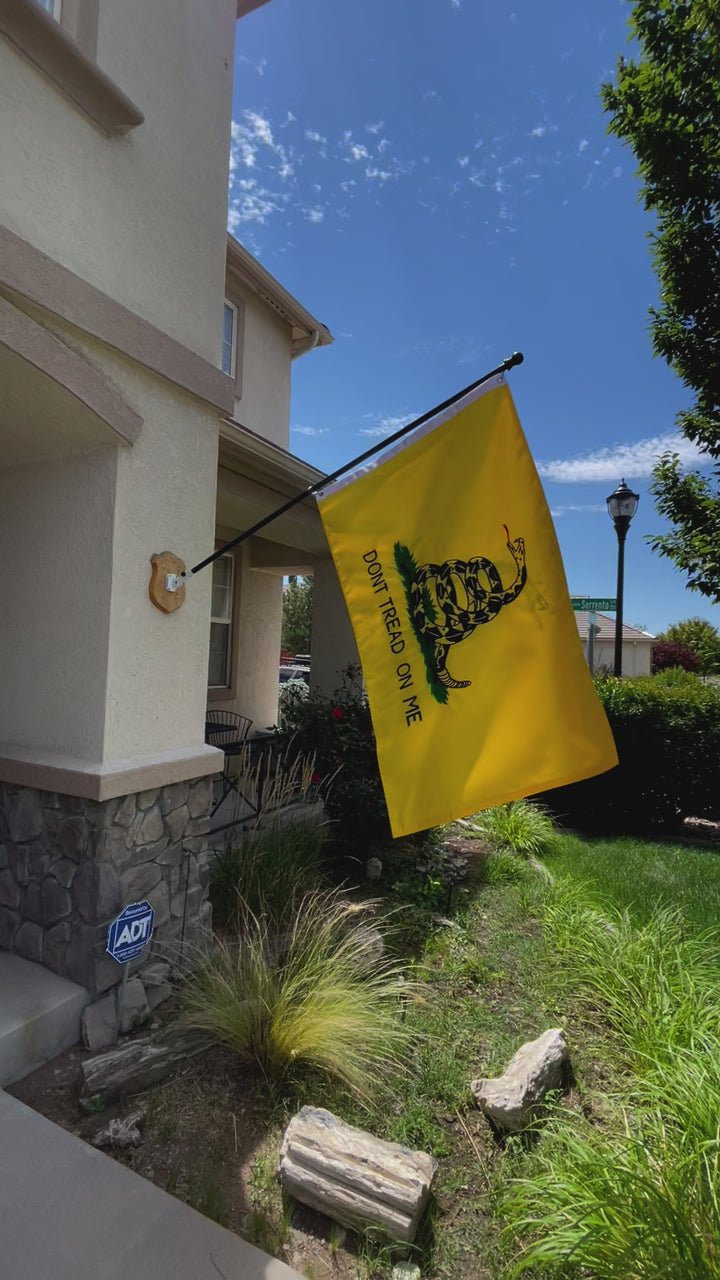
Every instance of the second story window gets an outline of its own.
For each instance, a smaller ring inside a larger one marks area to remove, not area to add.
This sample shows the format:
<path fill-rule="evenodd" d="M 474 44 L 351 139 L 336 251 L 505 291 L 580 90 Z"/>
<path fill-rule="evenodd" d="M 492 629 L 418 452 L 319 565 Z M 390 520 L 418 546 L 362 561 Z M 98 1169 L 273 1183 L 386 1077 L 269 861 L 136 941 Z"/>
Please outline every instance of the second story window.
<path fill-rule="evenodd" d="M 235 376 L 237 336 L 237 307 L 226 300 L 224 304 L 222 352 L 221 367 L 224 373 L 232 377 Z"/>

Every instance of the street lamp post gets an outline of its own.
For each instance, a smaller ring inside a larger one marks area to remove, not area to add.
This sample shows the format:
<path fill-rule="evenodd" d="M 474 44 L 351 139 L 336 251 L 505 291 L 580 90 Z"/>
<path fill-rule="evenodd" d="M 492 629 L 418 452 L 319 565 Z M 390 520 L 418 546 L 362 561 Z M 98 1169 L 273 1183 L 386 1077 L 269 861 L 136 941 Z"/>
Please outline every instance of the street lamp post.
<path fill-rule="evenodd" d="M 618 555 L 616 621 L 615 633 L 614 676 L 622 676 L 622 639 L 623 617 L 624 561 L 624 548 L 627 532 L 638 505 L 639 495 L 630 490 L 623 479 L 620 485 L 606 500 L 609 515 L 613 522 L 618 540 Z"/>

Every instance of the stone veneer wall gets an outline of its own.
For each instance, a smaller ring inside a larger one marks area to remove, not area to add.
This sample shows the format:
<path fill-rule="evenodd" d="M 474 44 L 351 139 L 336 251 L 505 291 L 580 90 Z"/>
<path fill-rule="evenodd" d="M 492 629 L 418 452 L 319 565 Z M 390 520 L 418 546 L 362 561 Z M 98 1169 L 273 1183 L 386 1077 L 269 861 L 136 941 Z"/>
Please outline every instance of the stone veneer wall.
<path fill-rule="evenodd" d="M 130 967 L 132 973 L 152 959 L 176 960 L 185 917 L 185 941 L 191 944 L 211 922 L 211 908 L 206 899 L 209 874 L 207 838 L 212 791 L 211 779 L 201 778 L 102 802 L 87 801 L 68 796 L 0 783 L 0 947 L 42 964 L 99 994 L 118 983 L 123 968 L 105 952 L 108 926 L 126 904 L 147 899 L 155 910 L 155 928 L 151 946 Z"/>

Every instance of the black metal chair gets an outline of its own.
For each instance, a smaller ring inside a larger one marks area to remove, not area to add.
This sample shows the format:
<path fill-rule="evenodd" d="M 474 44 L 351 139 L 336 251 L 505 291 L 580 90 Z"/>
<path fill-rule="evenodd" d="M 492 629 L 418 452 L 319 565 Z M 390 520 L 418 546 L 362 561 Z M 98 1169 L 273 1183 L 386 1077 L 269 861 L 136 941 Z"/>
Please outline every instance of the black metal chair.
<path fill-rule="evenodd" d="M 215 802 L 210 814 L 211 819 L 232 789 L 247 803 L 249 803 L 239 788 L 237 777 L 230 773 L 232 760 L 244 753 L 247 747 L 247 738 L 253 723 L 251 719 L 234 712 L 219 710 L 208 710 L 206 714 L 205 729 L 205 742 L 222 750 L 225 755 L 220 798 Z"/>

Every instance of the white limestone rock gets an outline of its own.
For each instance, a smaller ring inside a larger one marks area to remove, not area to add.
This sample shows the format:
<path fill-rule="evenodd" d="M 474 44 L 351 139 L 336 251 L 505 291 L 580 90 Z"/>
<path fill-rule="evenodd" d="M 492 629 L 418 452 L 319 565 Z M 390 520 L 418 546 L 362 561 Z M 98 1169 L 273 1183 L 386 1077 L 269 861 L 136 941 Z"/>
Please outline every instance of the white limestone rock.
<path fill-rule="evenodd" d="M 506 1132 L 519 1132 L 532 1120 L 549 1092 L 561 1088 L 565 1068 L 569 1055 L 564 1031 L 556 1028 L 546 1031 L 537 1039 L 522 1046 L 511 1060 L 502 1076 L 492 1079 L 481 1079 L 471 1082 L 471 1089 L 480 1107 L 499 1129 Z"/>
<path fill-rule="evenodd" d="M 98 1052 L 109 1047 L 115 1043 L 117 1036 L 117 1009 L 115 992 L 113 991 L 107 995 L 91 1004 L 86 1005 L 81 1018 L 82 1035 L 85 1047 L 92 1052 Z"/>
<path fill-rule="evenodd" d="M 353 1227 L 362 1222 L 380 1225 L 393 1239 L 412 1242 L 438 1165 L 429 1155 L 378 1139 L 345 1123 L 324 1109 L 304 1107 L 291 1121 L 284 1134 L 280 1155 L 279 1175 L 283 1188 L 301 1202 L 329 1216 L 343 1225 Z"/>
<path fill-rule="evenodd" d="M 139 1146 L 142 1141 L 141 1128 L 145 1121 L 146 1115 L 145 1111 L 141 1109 L 123 1118 L 113 1118 L 107 1126 L 96 1133 L 92 1140 L 92 1145 L 99 1148 L 108 1148 L 125 1149 Z"/>
<path fill-rule="evenodd" d="M 127 980 L 122 1000 L 121 1032 L 125 1035 L 147 1020 L 150 1013 L 150 1009 L 144 986 L 139 976 Z"/>

